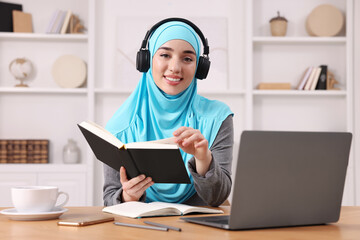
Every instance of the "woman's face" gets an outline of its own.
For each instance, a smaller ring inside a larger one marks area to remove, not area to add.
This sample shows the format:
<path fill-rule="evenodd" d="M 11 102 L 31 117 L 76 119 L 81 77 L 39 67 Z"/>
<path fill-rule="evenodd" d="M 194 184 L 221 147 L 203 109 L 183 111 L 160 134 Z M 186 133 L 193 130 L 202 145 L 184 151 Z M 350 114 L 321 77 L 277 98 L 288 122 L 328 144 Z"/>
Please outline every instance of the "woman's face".
<path fill-rule="evenodd" d="M 167 94 L 171 95 L 175 95 L 180 93 L 186 89 L 191 83 L 194 77 L 196 68 L 196 54 L 194 48 L 187 42 L 183 40 L 170 40 L 162 45 L 156 52 L 153 57 L 152 62 L 152 72 L 154 80 L 157 86 L 163 91 Z"/>

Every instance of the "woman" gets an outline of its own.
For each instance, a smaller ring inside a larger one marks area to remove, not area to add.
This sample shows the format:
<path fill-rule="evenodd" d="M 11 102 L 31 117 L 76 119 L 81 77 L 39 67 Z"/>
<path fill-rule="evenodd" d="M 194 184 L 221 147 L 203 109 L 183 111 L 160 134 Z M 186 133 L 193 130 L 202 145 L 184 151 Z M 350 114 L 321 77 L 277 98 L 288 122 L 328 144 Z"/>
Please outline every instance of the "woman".
<path fill-rule="evenodd" d="M 200 39 L 193 26 L 180 19 L 180 21 L 166 21 L 155 29 L 149 39 L 150 67 L 148 71 L 143 74 L 135 90 L 109 121 L 106 128 L 124 143 L 155 140 L 166 138 L 174 136 L 174 140 L 179 146 L 191 180 L 191 184 L 154 184 L 150 178 L 143 175 L 138 176 L 129 180 L 123 167 L 118 172 L 107 166 L 104 166 L 104 202 L 106 206 L 128 201 L 144 201 L 148 202 L 157 201 L 181 203 L 192 205 L 205 205 L 218 206 L 226 200 L 231 190 L 231 169 L 233 142 L 233 132 L 232 111 L 222 102 L 209 100 L 197 94 L 197 81 L 195 77 L 199 62 L 200 52 Z"/>

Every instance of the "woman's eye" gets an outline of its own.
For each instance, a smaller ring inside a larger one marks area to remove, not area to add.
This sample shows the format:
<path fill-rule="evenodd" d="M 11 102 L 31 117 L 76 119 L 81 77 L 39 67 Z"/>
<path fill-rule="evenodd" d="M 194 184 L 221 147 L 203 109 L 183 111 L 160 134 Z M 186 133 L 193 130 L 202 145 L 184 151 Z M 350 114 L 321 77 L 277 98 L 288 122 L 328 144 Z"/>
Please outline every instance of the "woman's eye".
<path fill-rule="evenodd" d="M 193 60 L 193 59 L 189 57 L 185 57 L 184 60 L 186 62 L 192 62 Z"/>
<path fill-rule="evenodd" d="M 171 57 L 167 54 L 163 53 L 164 54 L 160 54 L 160 56 L 166 58 Z"/>

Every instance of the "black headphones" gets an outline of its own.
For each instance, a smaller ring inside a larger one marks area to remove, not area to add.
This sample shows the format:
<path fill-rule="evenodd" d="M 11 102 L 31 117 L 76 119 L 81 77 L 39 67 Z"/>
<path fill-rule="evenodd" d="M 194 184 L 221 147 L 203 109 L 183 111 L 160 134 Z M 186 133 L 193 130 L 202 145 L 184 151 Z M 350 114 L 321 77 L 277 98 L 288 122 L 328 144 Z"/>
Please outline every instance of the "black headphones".
<path fill-rule="evenodd" d="M 209 48 L 207 39 L 204 36 L 199 28 L 194 24 L 187 19 L 179 18 L 168 18 L 161 21 L 156 24 L 149 30 L 147 32 L 143 41 L 140 49 L 137 53 L 136 60 L 136 67 L 138 71 L 143 72 L 147 72 L 150 66 L 150 52 L 147 47 L 150 36 L 158 27 L 167 22 L 174 21 L 178 21 L 183 22 L 191 26 L 201 39 L 204 48 L 203 52 L 203 56 L 200 56 L 197 68 L 195 75 L 196 78 L 201 80 L 206 78 L 208 74 L 210 66 L 210 61 L 208 56 L 209 52 Z"/>

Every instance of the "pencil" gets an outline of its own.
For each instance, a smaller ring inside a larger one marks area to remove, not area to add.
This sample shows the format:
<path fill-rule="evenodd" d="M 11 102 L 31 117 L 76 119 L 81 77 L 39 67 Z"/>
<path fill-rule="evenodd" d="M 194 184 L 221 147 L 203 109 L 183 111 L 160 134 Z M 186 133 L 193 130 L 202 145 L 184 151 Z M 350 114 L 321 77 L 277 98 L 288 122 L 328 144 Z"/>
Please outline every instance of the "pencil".
<path fill-rule="evenodd" d="M 171 229 L 177 231 L 181 231 L 181 228 L 170 226 L 158 223 L 148 221 L 144 221 L 144 223 L 155 226 L 160 227 Z"/>
<path fill-rule="evenodd" d="M 117 222 L 114 222 L 115 225 L 122 226 L 132 227 L 139 228 L 155 230 L 166 231 L 168 231 L 168 228 L 162 227 L 149 226 L 143 225 L 133 224 Z"/>

